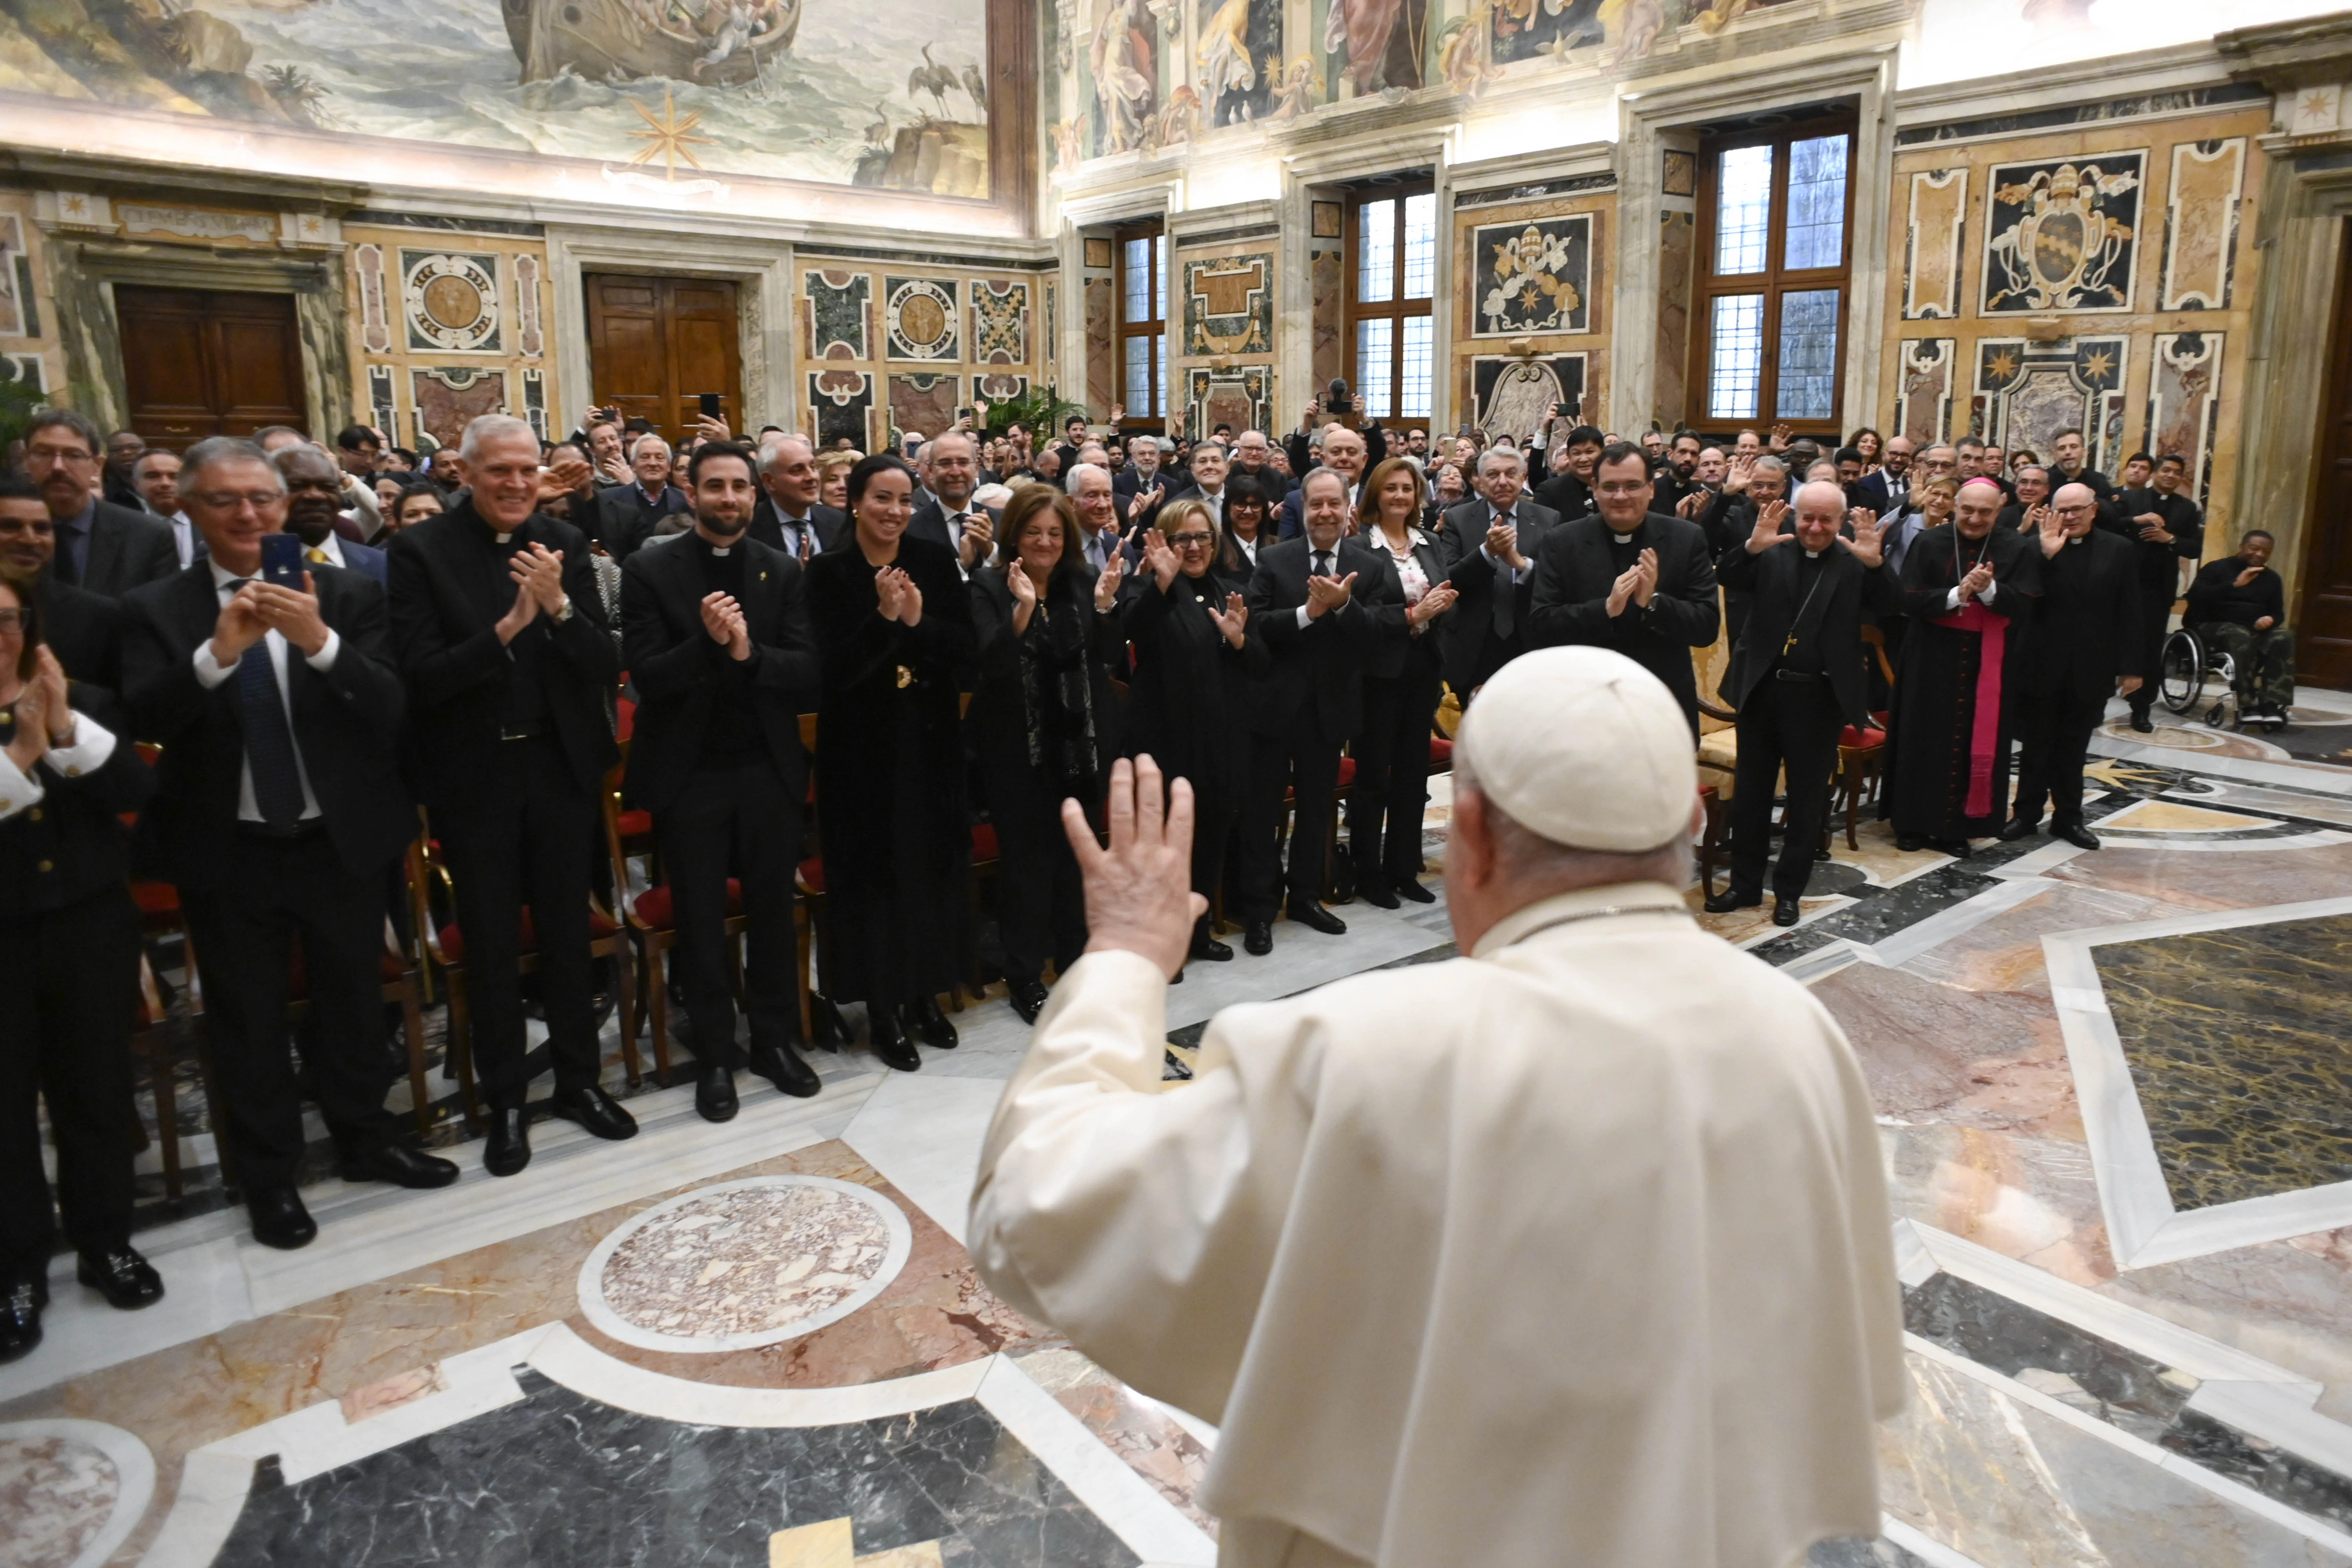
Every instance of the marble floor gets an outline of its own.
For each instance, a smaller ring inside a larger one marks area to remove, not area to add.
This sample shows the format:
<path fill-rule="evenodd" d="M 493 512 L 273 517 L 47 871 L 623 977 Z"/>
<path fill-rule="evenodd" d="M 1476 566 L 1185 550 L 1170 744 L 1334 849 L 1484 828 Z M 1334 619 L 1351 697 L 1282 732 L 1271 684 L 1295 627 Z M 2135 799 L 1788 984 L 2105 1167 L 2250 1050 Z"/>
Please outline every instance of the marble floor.
<path fill-rule="evenodd" d="M 528 1172 L 489 1180 L 444 1099 L 435 1134 L 467 1167 L 456 1188 L 417 1194 L 321 1179 L 307 1190 L 323 1233 L 301 1253 L 259 1249 L 222 1200 L 193 1091 L 185 1201 L 148 1205 L 140 1237 L 171 1289 L 154 1310 L 113 1314 L 58 1264 L 45 1345 L 0 1373 L 0 1564 L 30 1568 L 709 1563 L 821 1568 L 1038 1568 L 1213 1563 L 1217 1523 L 1197 1501 L 1217 1432 L 1125 1386 L 989 1295 L 963 1251 L 964 1207 L 984 1125 L 1027 1032 L 998 995 L 956 1014 L 963 1042 L 909 1076 L 883 1071 L 861 1046 L 817 1057 L 824 1090 L 803 1102 L 747 1078 L 742 1115 L 717 1127 L 694 1115 L 690 1089 L 646 1083 L 630 1098 L 644 1131 L 622 1146 L 541 1122 Z M 2111 723 L 2095 741 L 2096 854 L 2038 838 L 1954 858 L 1899 851 L 1874 823 L 1822 866 L 1793 931 L 1744 912 L 1703 922 L 1810 985 L 1847 1028 L 1872 1083 L 1895 1195 L 1912 1397 L 1882 1432 L 1884 1533 L 1816 1547 L 1815 1568 L 2352 1563 L 2352 699 L 2312 692 L 2286 744 L 2168 721 L 2152 737 Z M 1454 954 L 1443 904 L 1391 912 L 1352 904 L 1340 939 L 1280 924 L 1272 957 L 1192 967 L 1170 999 L 1167 1092 L 1182 1093 L 1201 1030 L 1221 1006 Z M 1428 819 L 1432 864 L 1444 855 L 1443 779 Z"/>

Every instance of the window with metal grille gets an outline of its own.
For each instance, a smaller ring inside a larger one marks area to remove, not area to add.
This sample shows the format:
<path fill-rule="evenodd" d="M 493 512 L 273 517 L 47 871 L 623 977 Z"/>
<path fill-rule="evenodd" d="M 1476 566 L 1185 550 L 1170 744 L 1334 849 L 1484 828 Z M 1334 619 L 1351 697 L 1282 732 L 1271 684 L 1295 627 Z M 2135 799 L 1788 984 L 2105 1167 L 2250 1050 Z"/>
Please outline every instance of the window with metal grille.
<path fill-rule="evenodd" d="M 1349 205 L 1346 353 L 1348 378 L 1366 419 L 1424 424 L 1431 416 L 1435 372 L 1433 307 L 1438 242 L 1437 204 L 1433 188 L 1399 184 L 1357 193 Z"/>
<path fill-rule="evenodd" d="M 1119 394 L 1128 427 L 1157 426 L 1166 418 L 1167 340 L 1167 243 L 1163 225 L 1154 222 L 1119 230 L 1117 235 L 1119 354 L 1120 358 Z"/>

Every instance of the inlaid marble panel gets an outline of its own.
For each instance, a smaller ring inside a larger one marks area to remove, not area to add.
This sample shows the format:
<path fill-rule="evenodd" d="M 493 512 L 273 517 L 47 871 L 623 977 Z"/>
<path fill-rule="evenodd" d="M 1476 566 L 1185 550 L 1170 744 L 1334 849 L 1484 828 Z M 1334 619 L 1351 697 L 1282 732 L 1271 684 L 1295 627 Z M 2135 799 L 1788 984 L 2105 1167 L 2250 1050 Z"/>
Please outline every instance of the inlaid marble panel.
<path fill-rule="evenodd" d="M 954 423 L 956 408 L 961 401 L 962 377 L 950 374 L 892 373 L 887 378 L 888 416 L 894 429 L 932 436 L 945 431 Z"/>
<path fill-rule="evenodd" d="M 2042 344 L 2024 339 L 1980 339 L 1975 345 L 1973 429 L 1987 440 L 2047 454 L 2059 429 L 2079 426 L 2085 434 L 2093 466 L 2110 473 L 2121 465 L 2126 398 L 2125 383 L 2129 342 L 2123 336 L 2082 337 Z"/>
<path fill-rule="evenodd" d="M 1943 440 L 1948 431 L 1950 408 L 1954 394 L 1957 339 L 1923 339 L 1905 341 L 1901 345 L 1895 429 L 1919 447 Z"/>
<path fill-rule="evenodd" d="M 1904 279 L 1904 320 L 1948 319 L 1958 314 L 1962 236 L 1966 218 L 1969 169 L 1958 168 L 1913 172 L 1909 183 L 1909 211 Z"/>
<path fill-rule="evenodd" d="M 1690 310 L 1689 300 L 1695 233 L 1695 216 L 1689 212 L 1662 211 L 1659 241 L 1659 307 L 1654 389 L 1656 416 L 1669 431 L 1678 426 L 1686 416 L 1686 370 Z"/>
<path fill-rule="evenodd" d="M 829 269 L 813 270 L 803 275 L 804 310 L 803 327 L 809 357 L 861 361 L 871 358 L 869 333 L 873 282 L 871 275 Z"/>
<path fill-rule="evenodd" d="M 983 364 L 1021 364 L 1029 360 L 1028 341 L 1030 315 L 1029 286 L 1025 281 L 975 279 L 971 283 L 973 341 L 971 358 Z"/>
<path fill-rule="evenodd" d="M 2147 153 L 2143 150 L 2099 153 L 2094 157 L 1995 166 L 1989 174 L 1984 248 L 1981 314 L 2129 310 Z"/>
<path fill-rule="evenodd" d="M 121 1478 L 112 1461 L 97 1447 L 64 1436 L 0 1437 L 0 1541 L 5 1541 L 5 1560 L 15 1568 L 71 1568 L 110 1521 L 121 1491 Z"/>
<path fill-rule="evenodd" d="M 2352 916 L 2336 915 L 2101 945 L 2094 950 L 2098 972 L 2173 1205 L 2181 1211 L 2352 1180 L 2352 1061 L 2344 1046 L 2352 1036 L 2352 1001 L 2343 977 L 2352 967 Z"/>
<path fill-rule="evenodd" d="M 1470 236 L 1471 285 L 1475 299 L 1473 336 L 1487 337 L 1533 333 L 1570 333 L 1589 331 L 1594 215 L 1587 213 L 1477 227 Z"/>
<path fill-rule="evenodd" d="M 2177 144 L 2172 150 L 2160 306 L 2161 310 L 2226 310 L 2231 302 L 2235 253 L 2248 143 L 2244 136 Z"/>
<path fill-rule="evenodd" d="M 659 1350 L 719 1352 L 775 1342 L 840 1319 L 880 1293 L 904 1266 L 912 1243 L 907 1218 L 888 1200 L 856 1184 L 814 1176 L 772 1174 L 709 1186 L 655 1206 L 614 1232 L 588 1257 L 578 1286 L 583 1311 L 598 1330 L 626 1343 Z"/>
<path fill-rule="evenodd" d="M 2187 458 L 2190 497 L 2202 504 L 2210 483 L 2225 338 L 2221 332 L 2189 332 L 2157 335 L 2150 363 L 2147 417 L 2149 448 L 2158 455 L 2178 454 Z"/>
<path fill-rule="evenodd" d="M 1118 399 L 1115 350 L 1115 290 L 1112 278 L 1097 275 L 1084 279 L 1084 321 L 1087 340 L 1087 403 L 1107 408 Z"/>
<path fill-rule="evenodd" d="M 874 405 L 874 377 L 870 373 L 836 369 L 809 374 L 810 416 L 814 427 L 812 432 L 820 447 L 827 447 L 846 437 L 856 448 L 865 449 L 869 446 L 868 416 Z"/>

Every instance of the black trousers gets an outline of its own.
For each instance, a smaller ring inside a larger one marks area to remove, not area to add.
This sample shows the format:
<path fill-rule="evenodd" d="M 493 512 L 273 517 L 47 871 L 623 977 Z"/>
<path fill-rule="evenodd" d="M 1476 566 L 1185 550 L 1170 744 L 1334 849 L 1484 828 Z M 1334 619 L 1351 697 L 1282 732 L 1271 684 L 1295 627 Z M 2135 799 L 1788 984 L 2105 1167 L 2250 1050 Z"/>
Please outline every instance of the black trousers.
<path fill-rule="evenodd" d="M 463 963 L 475 1060 L 485 1100 L 493 1110 L 520 1109 L 527 1093 L 525 1031 L 518 970 L 523 908 L 528 905 L 539 959 L 538 975 L 558 1090 L 585 1089 L 600 1077 L 601 1049 L 595 1030 L 588 907 L 590 847 L 598 802 L 576 784 L 555 740 L 543 736 L 502 743 L 499 765 L 465 802 L 433 807 L 430 820 L 449 863 L 464 949 Z"/>
<path fill-rule="evenodd" d="M 2146 674 L 2142 686 L 2126 700 L 2134 715 L 2147 715 L 2159 693 L 2162 648 L 2172 608 L 2179 595 L 2174 583 L 2169 581 L 2139 584 L 2138 620 L 2135 629 L 2142 648 L 2141 666 Z"/>
<path fill-rule="evenodd" d="M 2021 753 L 2012 815 L 2018 821 L 2037 822 L 2048 799 L 2053 827 L 2078 826 L 2083 820 L 2084 772 L 2090 738 L 2105 714 L 2105 697 L 2083 701 L 2067 693 L 2020 689 L 2017 694 Z"/>
<path fill-rule="evenodd" d="M 134 1104 L 129 1038 L 137 994 L 140 917 L 126 890 L 119 886 L 56 910 L 0 920 L 0 1280 L 42 1278 L 55 1244 L 58 1207 L 68 1238 L 78 1250 L 91 1251 L 128 1244 L 133 1210 Z M 57 1204 L 53 1205 L 43 1163 L 37 1102 L 46 1100 L 58 1151 Z"/>
<path fill-rule="evenodd" d="M 1357 769 L 1347 805 L 1347 828 L 1360 888 L 1378 889 L 1416 879 L 1423 868 L 1422 842 L 1433 717 L 1440 699 L 1441 683 L 1436 667 L 1415 647 L 1408 650 L 1405 667 L 1395 679 L 1366 678 L 1364 684 L 1365 727 L 1352 745 Z"/>
<path fill-rule="evenodd" d="M 299 938 L 312 1015 L 304 1047 L 322 1116 L 339 1149 L 353 1151 L 400 1136 L 398 1121 L 383 1101 L 400 1068 L 387 1047 L 380 971 L 384 944 L 382 880 L 374 871 L 353 877 L 323 830 L 290 839 L 249 836 L 239 845 L 239 876 L 219 888 L 180 889 L 204 991 L 205 1026 L 240 1180 L 248 1193 L 293 1186 L 304 1144 L 300 1103 L 289 1047 L 289 1001 L 293 945 Z"/>
<path fill-rule="evenodd" d="M 672 896 L 676 963 L 698 1058 L 709 1065 L 741 1066 L 726 934 L 728 879 L 736 878 L 746 923 L 745 986 L 752 1046 L 778 1049 L 797 1042 L 800 1031 L 793 900 L 803 830 L 801 807 L 771 762 L 739 768 L 697 772 L 655 823 L 663 865 Z"/>
<path fill-rule="evenodd" d="M 1328 841 L 1343 739 L 1324 736 L 1311 712 L 1303 709 L 1290 735 L 1252 735 L 1251 765 L 1241 812 L 1240 915 L 1244 921 L 1271 921 L 1286 893 L 1290 903 L 1319 902 L 1328 877 Z M 1286 788 L 1295 794 L 1286 867 L 1278 853 L 1283 795 Z"/>
<path fill-rule="evenodd" d="M 1195 778 L 1195 823 L 1192 858 L 1192 889 L 1208 900 L 1209 910 L 1195 925 L 1199 934 L 1208 934 L 1209 923 L 1214 921 L 1219 895 L 1232 855 L 1239 810 L 1239 798 L 1229 789 L 1203 785 Z M 1235 909 L 1228 913 L 1238 914 L 1238 876 L 1235 872 Z"/>
<path fill-rule="evenodd" d="M 991 820 L 998 838 L 997 915 L 1007 983 L 1013 986 L 1039 981 L 1049 958 L 1058 973 L 1066 971 L 1085 951 L 1087 934 L 1082 879 L 1061 821 L 1059 797 L 1034 775 L 1017 779 L 988 778 Z"/>
<path fill-rule="evenodd" d="M 1830 784 L 1844 721 L 1828 680 L 1790 681 L 1769 671 L 1755 686 L 1739 710 L 1738 758 L 1732 809 L 1731 890 L 1746 895 L 1761 894 L 1769 852 L 1771 806 L 1778 775 L 1786 771 L 1782 850 L 1771 876 L 1772 892 L 1782 899 L 1801 896 L 1810 878 L 1827 813 Z"/>

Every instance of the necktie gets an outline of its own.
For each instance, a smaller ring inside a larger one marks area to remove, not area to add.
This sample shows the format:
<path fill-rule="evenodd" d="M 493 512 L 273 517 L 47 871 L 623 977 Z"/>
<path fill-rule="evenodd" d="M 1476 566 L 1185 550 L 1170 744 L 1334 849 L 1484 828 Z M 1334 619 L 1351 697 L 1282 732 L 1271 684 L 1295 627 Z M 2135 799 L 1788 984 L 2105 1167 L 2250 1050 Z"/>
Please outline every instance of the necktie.
<path fill-rule="evenodd" d="M 1330 573 L 1330 554 L 1327 552 L 1318 551 L 1314 553 L 1312 565 L 1313 576 L 1328 576 Z"/>
<path fill-rule="evenodd" d="M 299 819 L 304 804 L 294 743 L 265 636 L 249 646 L 241 658 L 236 671 L 238 708 L 256 804 L 266 824 L 275 829 L 291 828 Z"/>
<path fill-rule="evenodd" d="M 1516 595 L 1512 570 L 1507 562 L 1496 563 L 1493 614 L 1494 633 L 1499 638 L 1511 638 L 1516 629 Z M 1513 526 L 1515 514 L 1507 510 L 1495 515 L 1495 522 L 1506 526 Z"/>
<path fill-rule="evenodd" d="M 82 580 L 81 563 L 78 557 L 78 551 L 83 537 L 78 530 L 67 525 L 59 525 L 55 531 L 55 546 L 49 570 L 57 581 L 72 585 L 79 585 Z"/>
<path fill-rule="evenodd" d="M 307 550 L 306 558 L 310 563 L 326 564 L 330 563 L 329 558 L 323 549 L 313 545 Z"/>

